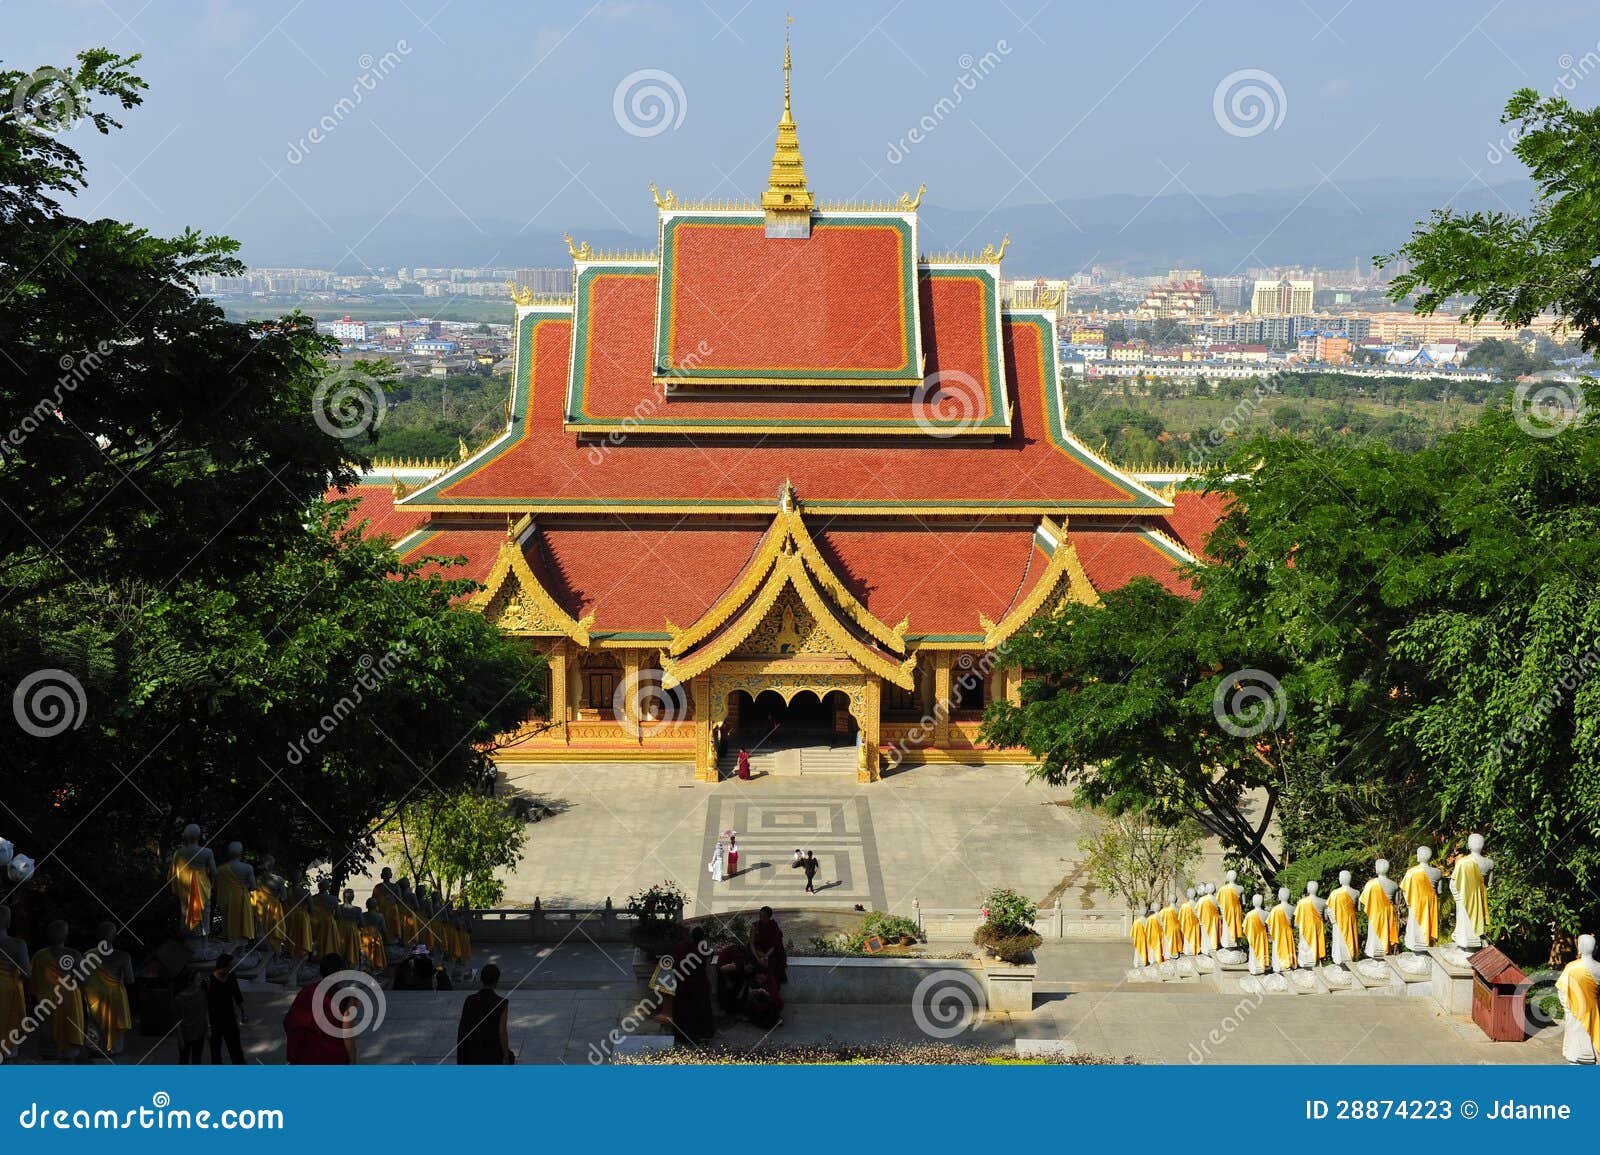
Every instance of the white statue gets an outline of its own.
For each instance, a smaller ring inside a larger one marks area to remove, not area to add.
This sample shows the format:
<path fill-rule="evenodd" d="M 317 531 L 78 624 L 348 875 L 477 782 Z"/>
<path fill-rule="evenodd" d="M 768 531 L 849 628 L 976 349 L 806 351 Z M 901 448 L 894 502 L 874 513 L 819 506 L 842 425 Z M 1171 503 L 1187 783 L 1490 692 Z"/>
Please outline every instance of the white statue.
<path fill-rule="evenodd" d="M 1580 935 L 1577 941 L 1578 958 L 1569 963 L 1558 979 L 1556 989 L 1563 1013 L 1563 1057 L 1571 1064 L 1595 1064 L 1600 1053 L 1600 965 L 1595 959 L 1596 940 L 1594 935 Z"/>
<path fill-rule="evenodd" d="M 1375 862 L 1375 877 L 1367 882 L 1360 896 L 1361 906 L 1369 921 L 1366 942 L 1366 954 L 1373 959 L 1384 959 L 1398 941 L 1398 920 L 1396 908 L 1396 897 L 1400 886 L 1388 876 L 1389 864 L 1384 858 Z"/>
<path fill-rule="evenodd" d="M 1474 950 L 1482 946 L 1489 919 L 1488 890 L 1493 878 L 1494 861 L 1483 854 L 1484 840 L 1482 834 L 1472 833 L 1468 839 L 1468 852 L 1456 861 L 1448 883 L 1455 905 L 1455 922 L 1452 939 L 1455 944 L 1463 949 Z"/>
<path fill-rule="evenodd" d="M 1218 901 L 1223 917 L 1221 936 L 1221 947 L 1232 950 L 1240 947 L 1239 938 L 1243 931 L 1244 903 L 1244 888 L 1236 882 L 1237 872 L 1229 869 L 1225 875 L 1225 882 L 1218 892 Z"/>
<path fill-rule="evenodd" d="M 1441 871 L 1431 865 L 1431 848 L 1419 847 L 1416 852 L 1416 864 L 1407 870 L 1401 881 L 1400 888 L 1406 904 L 1405 947 L 1412 952 L 1424 952 L 1437 941 L 1439 893 L 1443 876 Z"/>
<path fill-rule="evenodd" d="M 1298 956 L 1295 944 L 1293 908 L 1289 904 L 1290 893 L 1287 887 L 1280 887 L 1277 894 L 1278 902 L 1267 917 L 1271 938 L 1272 969 L 1278 973 L 1294 969 Z"/>
<path fill-rule="evenodd" d="M 1251 975 L 1264 975 L 1271 967 L 1271 937 L 1261 895 L 1257 893 L 1251 896 L 1251 908 L 1244 918 L 1244 938 L 1248 948 L 1248 968 Z"/>
<path fill-rule="evenodd" d="M 1207 956 L 1215 956 L 1219 948 L 1223 925 L 1223 921 L 1216 897 L 1214 885 L 1207 883 L 1200 886 L 1200 897 L 1197 904 L 1197 914 L 1200 930 L 1200 952 Z"/>
<path fill-rule="evenodd" d="M 1339 874 L 1339 886 L 1332 891 L 1324 908 L 1329 930 L 1329 943 L 1331 960 L 1335 965 L 1348 966 L 1354 962 L 1356 952 L 1360 949 L 1357 914 L 1360 895 L 1351 884 L 1352 872 L 1343 869 Z"/>
<path fill-rule="evenodd" d="M 1329 904 L 1319 896 L 1319 883 L 1312 879 L 1305 884 L 1305 894 L 1295 907 L 1295 920 L 1298 933 L 1297 958 L 1300 967 L 1313 967 L 1319 965 L 1327 955 L 1326 928 L 1324 924 Z"/>

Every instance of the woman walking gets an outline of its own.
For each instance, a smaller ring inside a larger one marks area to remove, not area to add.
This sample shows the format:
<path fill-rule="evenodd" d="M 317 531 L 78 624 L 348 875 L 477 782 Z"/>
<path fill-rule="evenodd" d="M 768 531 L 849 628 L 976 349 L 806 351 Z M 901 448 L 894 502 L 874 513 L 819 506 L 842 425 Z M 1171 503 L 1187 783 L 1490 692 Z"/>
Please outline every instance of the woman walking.
<path fill-rule="evenodd" d="M 714 853 L 708 865 L 708 870 L 714 882 L 723 882 L 725 877 L 725 844 L 719 839 L 716 845 Z"/>

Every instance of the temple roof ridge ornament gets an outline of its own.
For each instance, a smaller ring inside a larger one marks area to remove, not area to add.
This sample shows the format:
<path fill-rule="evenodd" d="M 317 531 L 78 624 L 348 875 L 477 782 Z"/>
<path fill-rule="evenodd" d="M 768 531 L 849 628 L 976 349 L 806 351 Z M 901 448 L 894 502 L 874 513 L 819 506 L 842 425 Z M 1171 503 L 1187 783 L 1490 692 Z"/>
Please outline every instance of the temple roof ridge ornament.
<path fill-rule="evenodd" d="M 590 261 L 595 259 L 596 251 L 588 241 L 579 244 L 575 241 L 570 233 L 563 233 L 571 258 L 576 261 Z"/>
<path fill-rule="evenodd" d="M 510 280 L 505 282 L 514 304 L 520 307 L 535 306 L 547 306 L 570 307 L 574 304 L 575 298 L 573 294 L 541 294 Z"/>
<path fill-rule="evenodd" d="M 518 520 L 508 517 L 506 537 L 501 543 L 494 566 L 469 604 L 508 632 L 512 634 L 567 637 L 583 646 L 589 646 L 593 612 L 575 620 L 547 591 L 529 566 L 524 551 L 536 528 L 531 514 L 525 514 Z"/>
<path fill-rule="evenodd" d="M 791 80 L 792 60 L 788 27 L 794 21 L 791 15 L 786 20 L 784 63 L 784 101 L 767 188 L 760 197 L 760 207 L 767 213 L 768 236 L 809 237 L 809 214 L 815 206 L 815 198 L 808 186 L 791 106 Z"/>

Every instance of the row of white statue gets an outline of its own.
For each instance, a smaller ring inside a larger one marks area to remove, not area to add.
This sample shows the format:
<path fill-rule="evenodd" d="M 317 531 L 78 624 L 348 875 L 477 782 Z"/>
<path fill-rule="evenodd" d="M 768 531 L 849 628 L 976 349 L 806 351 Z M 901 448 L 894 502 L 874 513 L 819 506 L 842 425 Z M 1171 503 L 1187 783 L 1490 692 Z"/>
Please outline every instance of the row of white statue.
<path fill-rule="evenodd" d="M 1279 888 L 1277 905 L 1267 911 L 1261 893 L 1253 894 L 1247 911 L 1235 871 L 1228 871 L 1223 885 L 1203 884 L 1188 889 L 1184 901 L 1173 895 L 1165 907 L 1150 906 L 1147 919 L 1134 918 L 1132 933 L 1135 967 L 1146 967 L 1186 956 L 1209 956 L 1231 965 L 1247 961 L 1250 974 L 1280 973 L 1329 961 L 1348 966 L 1361 954 L 1382 960 L 1401 943 L 1401 920 L 1404 915 L 1404 944 L 1408 951 L 1422 952 L 1437 944 L 1439 936 L 1439 900 L 1445 877 L 1431 862 L 1431 851 L 1424 846 L 1416 851 L 1416 862 L 1397 883 L 1389 876 L 1389 862 L 1377 860 L 1374 875 L 1359 893 L 1351 884 L 1351 871 L 1340 871 L 1338 886 L 1325 900 L 1316 881 L 1307 882 L 1304 896 L 1291 907 L 1289 889 Z M 1457 909 L 1452 942 L 1464 951 L 1479 948 L 1488 922 L 1488 891 L 1495 864 L 1483 854 L 1484 838 L 1474 833 L 1447 881 Z M 1368 918 L 1365 942 L 1359 940 L 1357 911 Z"/>

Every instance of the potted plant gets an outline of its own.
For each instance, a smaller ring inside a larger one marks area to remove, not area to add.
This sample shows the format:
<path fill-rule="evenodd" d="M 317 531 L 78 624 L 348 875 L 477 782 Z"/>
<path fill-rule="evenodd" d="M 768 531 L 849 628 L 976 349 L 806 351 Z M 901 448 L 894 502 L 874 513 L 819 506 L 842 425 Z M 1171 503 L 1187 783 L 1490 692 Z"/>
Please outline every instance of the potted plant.
<path fill-rule="evenodd" d="M 642 981 L 647 980 L 662 956 L 669 955 L 686 934 L 682 916 L 687 896 L 674 882 L 667 880 L 650 886 L 627 899 L 626 909 L 635 920 L 629 937 L 636 949 L 634 968 L 636 976 Z"/>
<path fill-rule="evenodd" d="M 1032 926 L 1037 916 L 1037 904 L 1009 888 L 997 888 L 989 894 L 981 911 L 983 921 L 974 933 L 974 940 L 993 961 L 984 960 L 990 1010 L 1009 1011 L 1031 1011 L 1033 982 L 1037 972 L 1033 952 L 1043 942 Z"/>

